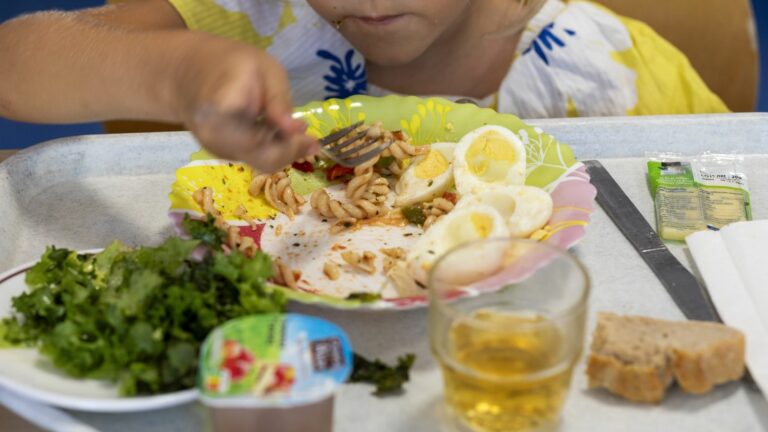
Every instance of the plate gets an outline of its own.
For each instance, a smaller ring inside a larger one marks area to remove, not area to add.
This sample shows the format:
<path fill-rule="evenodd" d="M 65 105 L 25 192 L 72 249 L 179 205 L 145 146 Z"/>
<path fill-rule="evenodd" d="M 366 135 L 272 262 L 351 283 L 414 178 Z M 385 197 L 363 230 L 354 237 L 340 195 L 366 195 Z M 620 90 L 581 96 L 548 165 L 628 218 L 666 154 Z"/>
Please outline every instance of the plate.
<path fill-rule="evenodd" d="M 206 186 L 213 189 L 214 201 L 228 223 L 239 227 L 241 235 L 251 236 L 268 254 L 280 257 L 292 267 L 301 271 L 298 290 L 283 288 L 289 297 L 300 302 L 321 304 L 337 308 L 378 310 L 418 308 L 427 305 L 426 292 L 401 298 L 387 283 L 381 271 L 372 276 L 343 271 L 340 279 L 331 282 L 321 271 L 326 260 L 341 262 L 339 255 L 344 250 L 377 252 L 382 247 L 411 247 L 422 231 L 419 227 L 366 226 L 356 231 L 333 235 L 329 231 L 330 224 L 312 211 L 307 204 L 293 222 L 277 212 L 261 197 L 251 197 L 247 191 L 251 176 L 251 169 L 241 164 L 214 158 L 203 150 L 192 154 L 190 163 L 178 169 L 170 195 L 170 217 L 181 234 L 180 222 L 185 215 L 201 216 L 200 209 L 191 196 L 195 190 Z M 334 99 L 311 103 L 295 110 L 295 116 L 308 122 L 308 134 L 319 137 L 358 121 L 381 121 L 386 129 L 405 131 L 417 145 L 448 141 L 457 142 L 468 132 L 484 125 L 491 124 L 503 126 L 518 134 L 526 147 L 526 184 L 543 188 L 553 197 L 554 210 L 542 240 L 567 250 L 583 237 L 592 212 L 596 192 L 583 165 L 576 160 L 571 149 L 540 129 L 527 125 L 516 117 L 468 104 L 457 104 L 444 99 L 394 96 L 381 97 L 354 96 L 343 100 Z M 317 189 L 329 185 L 321 173 L 303 173 L 291 168 L 289 174 L 296 193 L 307 196 Z M 371 302 L 346 299 L 350 294 L 359 292 L 380 292 L 384 298 Z M 250 216 L 259 219 L 260 223 L 253 227 L 233 214 L 242 203 Z M 329 186 L 332 197 L 342 193 L 342 185 Z M 459 296 L 478 294 L 470 289 L 455 294 Z"/>
<path fill-rule="evenodd" d="M 197 391 L 193 389 L 151 396 L 124 397 L 119 395 L 117 386 L 106 381 L 72 378 L 58 371 L 46 358 L 39 354 L 37 349 L 29 348 L 4 347 L 0 346 L 0 386 L 33 400 L 63 408 L 95 412 L 128 412 L 160 409 L 187 403 L 197 399 Z M 10 317 L 12 309 L 11 299 L 27 289 L 24 279 L 26 271 L 35 264 L 31 263 L 16 268 L 0 275 L 0 317 Z M 5 343 L 0 336 L 0 344 Z"/>

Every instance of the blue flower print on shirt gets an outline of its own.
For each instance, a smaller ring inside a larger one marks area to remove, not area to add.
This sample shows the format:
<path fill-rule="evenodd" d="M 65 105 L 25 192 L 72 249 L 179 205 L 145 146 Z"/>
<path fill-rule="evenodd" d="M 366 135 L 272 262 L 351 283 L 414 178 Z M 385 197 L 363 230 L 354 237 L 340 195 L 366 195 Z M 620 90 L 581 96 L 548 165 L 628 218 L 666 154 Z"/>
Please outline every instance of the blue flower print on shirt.
<path fill-rule="evenodd" d="M 353 63 L 354 50 L 349 49 L 344 56 L 344 60 L 326 50 L 317 50 L 316 55 L 321 58 L 333 62 L 330 66 L 330 74 L 322 76 L 327 84 L 324 88 L 329 93 L 326 99 L 337 98 L 345 98 L 354 95 L 367 93 L 367 78 L 363 62 L 357 63 Z"/>
<path fill-rule="evenodd" d="M 566 46 L 565 42 L 555 34 L 554 21 L 543 28 L 531 44 L 523 53 L 523 55 L 529 54 L 532 50 L 546 65 L 549 65 L 549 59 L 546 51 L 553 52 L 558 47 L 562 48 Z M 563 31 L 566 35 L 572 37 L 576 35 L 575 31 L 570 29 L 564 28 Z"/>

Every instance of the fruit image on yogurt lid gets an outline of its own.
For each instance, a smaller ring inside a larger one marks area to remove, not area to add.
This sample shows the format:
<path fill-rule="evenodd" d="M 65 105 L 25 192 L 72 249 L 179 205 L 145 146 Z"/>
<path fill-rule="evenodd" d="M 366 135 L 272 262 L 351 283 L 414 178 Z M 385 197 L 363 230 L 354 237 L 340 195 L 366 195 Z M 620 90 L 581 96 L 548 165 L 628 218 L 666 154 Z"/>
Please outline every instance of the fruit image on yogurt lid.
<path fill-rule="evenodd" d="M 316 318 L 293 314 L 266 314 L 245 317 L 230 321 L 212 331 L 201 347 L 198 386 L 203 402 L 212 406 L 247 407 L 287 407 L 315 402 L 330 395 L 347 380 L 352 368 L 352 354 L 347 336 L 340 328 L 329 322 Z"/>

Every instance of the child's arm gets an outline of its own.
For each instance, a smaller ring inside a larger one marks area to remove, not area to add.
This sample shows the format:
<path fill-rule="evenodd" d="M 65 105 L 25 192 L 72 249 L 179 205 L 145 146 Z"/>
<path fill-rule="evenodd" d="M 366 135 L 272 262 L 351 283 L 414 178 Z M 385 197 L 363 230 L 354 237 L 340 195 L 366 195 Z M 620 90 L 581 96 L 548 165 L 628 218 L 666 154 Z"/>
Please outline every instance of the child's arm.
<path fill-rule="evenodd" d="M 137 0 L 123 5 L 71 13 L 52 12 L 35 14 L 16 19 L 0 25 L 0 116 L 27 121 L 59 123 L 121 118 L 162 120 L 185 123 L 197 136 L 205 147 L 221 157 L 244 160 L 259 168 L 271 171 L 307 153 L 313 142 L 303 135 L 303 123 L 291 119 L 291 104 L 287 80 L 282 66 L 262 50 L 237 42 L 203 33 L 187 31 L 180 17 L 165 0 Z M 281 130 L 283 138 L 274 143 L 259 127 L 233 127 L 227 122 L 219 120 L 229 115 L 254 121 L 264 112 L 267 121 Z M 213 114 L 201 119 L 200 110 Z"/>

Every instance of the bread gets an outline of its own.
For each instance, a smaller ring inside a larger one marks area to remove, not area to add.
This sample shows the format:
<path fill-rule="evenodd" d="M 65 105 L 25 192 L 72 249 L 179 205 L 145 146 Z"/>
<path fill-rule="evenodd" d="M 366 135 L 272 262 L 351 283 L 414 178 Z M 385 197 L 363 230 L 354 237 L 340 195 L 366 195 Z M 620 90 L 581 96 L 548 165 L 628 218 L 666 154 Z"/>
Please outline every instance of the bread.
<path fill-rule="evenodd" d="M 631 401 L 648 402 L 660 402 L 664 397 L 667 389 L 675 380 L 685 392 L 698 394 L 708 392 L 715 385 L 740 378 L 745 370 L 745 337 L 740 331 L 718 323 L 694 321 L 669 321 L 637 316 L 621 316 L 610 313 L 600 313 L 593 337 L 587 369 L 590 388 L 602 387 Z"/>

